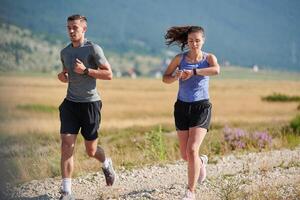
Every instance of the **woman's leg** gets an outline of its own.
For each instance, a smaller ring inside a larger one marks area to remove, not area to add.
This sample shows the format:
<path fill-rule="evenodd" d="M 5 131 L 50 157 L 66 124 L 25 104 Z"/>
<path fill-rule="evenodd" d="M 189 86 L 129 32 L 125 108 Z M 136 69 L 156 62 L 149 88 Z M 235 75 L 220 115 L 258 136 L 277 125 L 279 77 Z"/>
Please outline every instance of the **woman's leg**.
<path fill-rule="evenodd" d="M 179 141 L 179 146 L 182 159 L 185 159 L 183 160 L 187 161 L 187 155 L 186 151 L 189 134 L 189 131 L 187 130 L 182 131 L 178 130 L 177 133 L 177 134 Z"/>
<path fill-rule="evenodd" d="M 201 161 L 198 154 L 199 154 L 199 149 L 202 142 L 207 132 L 207 129 L 195 127 L 189 129 L 188 138 L 188 140 L 186 146 L 186 152 L 188 163 L 188 186 L 190 190 L 190 191 L 194 192 L 196 188 L 197 181 L 199 177 L 200 169 L 201 165 Z"/>

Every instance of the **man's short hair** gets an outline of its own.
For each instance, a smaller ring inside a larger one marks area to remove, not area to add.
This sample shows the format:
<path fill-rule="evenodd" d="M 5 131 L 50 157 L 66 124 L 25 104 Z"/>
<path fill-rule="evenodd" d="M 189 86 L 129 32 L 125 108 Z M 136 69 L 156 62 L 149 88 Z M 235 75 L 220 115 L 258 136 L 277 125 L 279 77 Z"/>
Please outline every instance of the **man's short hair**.
<path fill-rule="evenodd" d="M 87 23 L 87 18 L 85 16 L 77 14 L 75 14 L 70 16 L 67 18 L 67 22 L 68 21 L 78 20 L 83 21 Z"/>

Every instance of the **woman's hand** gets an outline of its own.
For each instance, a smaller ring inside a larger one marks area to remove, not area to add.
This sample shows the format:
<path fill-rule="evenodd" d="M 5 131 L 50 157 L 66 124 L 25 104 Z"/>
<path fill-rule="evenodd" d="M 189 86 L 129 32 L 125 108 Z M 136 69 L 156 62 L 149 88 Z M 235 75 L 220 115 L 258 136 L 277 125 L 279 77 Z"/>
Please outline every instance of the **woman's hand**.
<path fill-rule="evenodd" d="M 174 76 L 176 80 L 178 80 L 182 78 L 183 72 L 182 70 L 176 70 L 175 72 L 175 76 Z"/>
<path fill-rule="evenodd" d="M 186 80 L 187 80 L 193 76 L 193 70 L 184 70 L 181 77 L 181 80 L 185 81 Z"/>

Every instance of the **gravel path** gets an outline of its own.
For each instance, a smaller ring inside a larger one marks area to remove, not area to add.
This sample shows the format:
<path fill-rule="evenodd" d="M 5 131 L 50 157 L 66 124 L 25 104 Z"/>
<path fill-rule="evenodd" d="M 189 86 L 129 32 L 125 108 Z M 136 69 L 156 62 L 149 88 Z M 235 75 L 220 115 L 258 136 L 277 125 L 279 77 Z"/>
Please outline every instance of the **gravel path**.
<path fill-rule="evenodd" d="M 300 147 L 293 150 L 280 150 L 258 153 L 251 153 L 240 155 L 231 155 L 213 159 L 207 167 L 208 178 L 203 184 L 198 186 L 197 191 L 197 199 L 296 199 L 300 199 Z M 186 164 L 182 161 L 178 161 L 174 163 L 161 166 L 159 165 L 145 167 L 141 169 L 129 170 L 118 170 L 118 182 L 112 187 L 106 187 L 102 172 L 89 174 L 83 177 L 73 179 L 73 184 L 72 189 L 75 195 L 76 199 L 93 200 L 100 199 L 137 199 L 174 200 L 179 199 L 184 195 L 187 179 Z M 58 199 L 61 180 L 58 178 L 50 178 L 48 179 L 28 182 L 16 188 L 14 193 L 15 199 L 40 200 Z"/>

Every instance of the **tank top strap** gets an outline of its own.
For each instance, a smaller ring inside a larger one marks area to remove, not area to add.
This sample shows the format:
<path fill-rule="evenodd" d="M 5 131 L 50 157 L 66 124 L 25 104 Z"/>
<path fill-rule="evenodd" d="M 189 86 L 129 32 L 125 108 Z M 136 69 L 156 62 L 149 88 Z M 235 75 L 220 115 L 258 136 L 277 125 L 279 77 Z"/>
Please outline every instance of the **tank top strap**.
<path fill-rule="evenodd" d="M 202 51 L 203 56 L 203 60 L 207 60 L 208 54 L 209 53 L 205 52 Z"/>
<path fill-rule="evenodd" d="M 183 52 L 181 55 L 181 61 L 180 59 L 179 70 L 183 64 L 184 64 L 186 55 L 187 55 L 187 52 Z"/>

